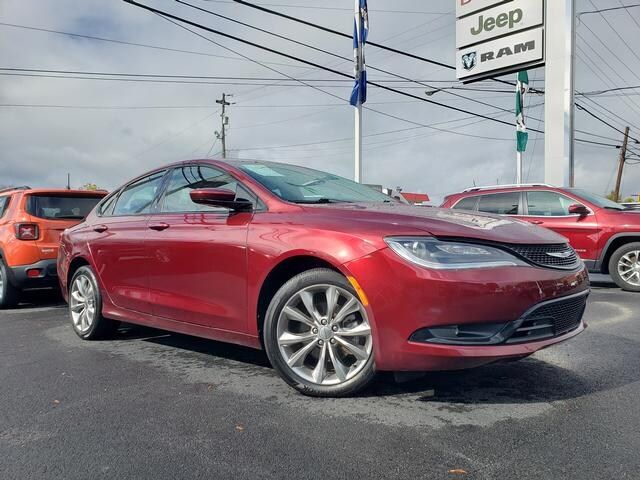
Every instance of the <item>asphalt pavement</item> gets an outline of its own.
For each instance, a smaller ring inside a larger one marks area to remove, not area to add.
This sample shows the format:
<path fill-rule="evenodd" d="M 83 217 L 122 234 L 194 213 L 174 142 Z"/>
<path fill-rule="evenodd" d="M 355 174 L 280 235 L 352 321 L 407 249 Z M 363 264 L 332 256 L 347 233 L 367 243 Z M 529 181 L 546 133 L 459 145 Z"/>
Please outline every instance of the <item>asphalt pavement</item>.
<path fill-rule="evenodd" d="M 37 295 L 18 309 L 0 312 L 0 479 L 219 479 L 353 479 L 402 478 L 425 479 L 640 479 L 640 294 L 625 293 L 597 277 L 586 316 L 590 328 L 572 341 L 552 347 L 520 362 L 496 364 L 469 371 L 434 373 L 398 385 L 386 374 L 357 399 L 316 399 L 304 397 L 287 387 L 271 369 L 263 352 L 144 328 L 123 329 L 113 340 L 85 343 L 76 337 L 68 323 L 66 308 L 54 297 Z"/>

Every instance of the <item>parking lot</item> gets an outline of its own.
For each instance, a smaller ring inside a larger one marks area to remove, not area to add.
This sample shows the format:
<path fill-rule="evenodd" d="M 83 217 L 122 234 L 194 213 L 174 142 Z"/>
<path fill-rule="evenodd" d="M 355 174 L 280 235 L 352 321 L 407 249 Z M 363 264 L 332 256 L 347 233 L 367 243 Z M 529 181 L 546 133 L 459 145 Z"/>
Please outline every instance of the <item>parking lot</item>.
<path fill-rule="evenodd" d="M 0 313 L 0 479 L 54 478 L 76 479 L 99 478 L 428 478 L 577 478 L 640 478 L 640 296 L 621 291 L 606 283 L 595 283 L 586 316 L 590 329 L 573 341 L 545 350 L 521 362 L 497 364 L 466 372 L 436 373 L 398 385 L 385 375 L 360 397 L 347 399 L 311 399 L 295 393 L 278 378 L 261 352 L 149 329 L 123 329 L 113 341 L 81 342 L 68 326 L 66 309 L 55 298 L 36 296 L 33 304 Z"/>

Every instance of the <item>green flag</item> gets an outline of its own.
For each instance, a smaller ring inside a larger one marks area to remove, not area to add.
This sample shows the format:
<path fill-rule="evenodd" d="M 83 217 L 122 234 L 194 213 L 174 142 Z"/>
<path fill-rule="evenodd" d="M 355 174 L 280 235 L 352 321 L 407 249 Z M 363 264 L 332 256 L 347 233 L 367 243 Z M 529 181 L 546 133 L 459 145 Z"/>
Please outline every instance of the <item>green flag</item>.
<path fill-rule="evenodd" d="M 517 152 L 525 152 L 528 140 L 528 133 L 526 127 L 524 115 L 524 102 L 525 96 L 529 89 L 529 80 L 527 71 L 522 71 L 517 74 L 516 93 L 516 119 L 517 141 Z"/>

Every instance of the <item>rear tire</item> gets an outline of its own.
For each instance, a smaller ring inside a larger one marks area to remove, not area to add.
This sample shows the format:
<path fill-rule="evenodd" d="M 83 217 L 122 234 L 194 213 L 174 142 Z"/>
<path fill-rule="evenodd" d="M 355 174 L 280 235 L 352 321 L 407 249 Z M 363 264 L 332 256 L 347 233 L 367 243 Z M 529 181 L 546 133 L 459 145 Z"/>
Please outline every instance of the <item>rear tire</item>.
<path fill-rule="evenodd" d="M 375 378 L 375 368 L 373 346 L 373 336 L 365 310 L 356 292 L 344 276 L 330 269 L 313 269 L 296 276 L 283 285 L 272 299 L 266 314 L 263 332 L 265 350 L 274 368 L 287 383 L 305 395 L 320 397 L 341 397 L 353 395 L 369 384 Z"/>
<path fill-rule="evenodd" d="M 623 290 L 633 292 L 640 292 L 640 242 L 635 242 L 626 244 L 616 250 L 611 257 L 609 263 L 609 271 L 610 275 L 616 284 Z"/>
<path fill-rule="evenodd" d="M 2 259 L 0 259 L 0 309 L 8 308 L 16 306 L 18 304 L 20 291 L 9 281 L 8 268 Z"/>
<path fill-rule="evenodd" d="M 76 334 L 84 340 L 94 340 L 106 338 L 113 334 L 117 328 L 118 322 L 113 321 L 102 316 L 102 298 L 100 289 L 95 275 L 90 266 L 82 266 L 75 273 L 70 283 L 69 294 L 69 310 L 72 326 Z"/>

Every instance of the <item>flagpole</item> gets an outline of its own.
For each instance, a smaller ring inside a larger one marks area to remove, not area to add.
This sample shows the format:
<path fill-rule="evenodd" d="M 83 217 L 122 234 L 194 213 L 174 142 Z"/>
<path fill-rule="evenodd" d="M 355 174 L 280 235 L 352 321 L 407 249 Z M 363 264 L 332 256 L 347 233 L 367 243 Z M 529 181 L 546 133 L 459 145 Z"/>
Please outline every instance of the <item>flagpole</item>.
<path fill-rule="evenodd" d="M 518 72 L 516 79 L 516 147 L 517 154 L 516 173 L 516 183 L 520 186 L 523 182 L 523 169 L 522 154 L 526 149 L 528 138 L 524 112 L 525 96 L 529 88 L 529 81 L 528 72 L 525 70 Z"/>
<path fill-rule="evenodd" d="M 359 98 L 355 110 L 355 129 L 354 133 L 355 145 L 355 182 L 362 183 L 362 103 Z M 361 27 L 360 14 L 360 0 L 355 0 L 355 7 L 356 31 L 358 40 L 357 44 L 356 63 L 357 76 L 356 81 L 358 81 L 361 73 L 362 57 Z"/>
<path fill-rule="evenodd" d="M 518 151 L 517 152 L 517 163 L 516 184 L 520 185 L 523 184 L 522 160 L 522 152 Z"/>

